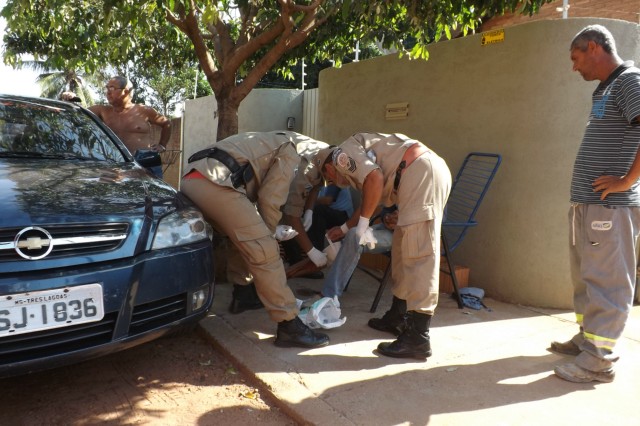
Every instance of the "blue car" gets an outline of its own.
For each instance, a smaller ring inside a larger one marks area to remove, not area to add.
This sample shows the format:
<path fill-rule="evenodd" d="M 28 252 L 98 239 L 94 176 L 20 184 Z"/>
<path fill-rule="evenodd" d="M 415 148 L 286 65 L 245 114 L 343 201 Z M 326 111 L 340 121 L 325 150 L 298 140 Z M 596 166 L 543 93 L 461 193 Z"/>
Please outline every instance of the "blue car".
<path fill-rule="evenodd" d="M 154 177 L 136 162 L 120 140 L 91 113 L 78 105 L 46 99 L 0 96 L 0 377 L 22 374 L 68 364 L 107 354 L 149 341 L 185 325 L 194 324 L 206 315 L 213 299 L 214 279 L 211 227 L 188 199 L 164 182 Z"/>

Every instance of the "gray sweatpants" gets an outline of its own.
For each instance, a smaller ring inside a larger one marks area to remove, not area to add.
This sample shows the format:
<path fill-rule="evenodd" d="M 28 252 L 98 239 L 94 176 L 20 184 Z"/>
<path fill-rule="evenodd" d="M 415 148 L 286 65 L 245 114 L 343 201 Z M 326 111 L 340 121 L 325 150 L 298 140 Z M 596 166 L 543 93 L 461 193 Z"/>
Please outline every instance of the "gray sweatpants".
<path fill-rule="evenodd" d="M 637 238 L 640 230 L 640 207 L 626 207 L 608 208 L 598 205 L 572 204 L 569 212 L 570 234 L 570 257 L 571 273 L 574 290 L 574 305 L 577 321 L 582 329 L 581 335 L 574 337 L 573 341 L 579 344 L 582 351 L 575 361 L 580 367 L 593 371 L 609 371 L 618 357 L 613 350 L 625 327 L 633 302 L 633 292 L 636 275 Z"/>

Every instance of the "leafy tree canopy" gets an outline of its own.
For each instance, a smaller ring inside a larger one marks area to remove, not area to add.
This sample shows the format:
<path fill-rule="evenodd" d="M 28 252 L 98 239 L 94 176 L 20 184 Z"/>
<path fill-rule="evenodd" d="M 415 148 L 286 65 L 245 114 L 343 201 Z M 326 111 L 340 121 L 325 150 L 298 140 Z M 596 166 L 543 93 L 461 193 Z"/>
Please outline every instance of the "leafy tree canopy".
<path fill-rule="evenodd" d="M 476 30 L 481 18 L 518 10 L 529 15 L 537 12 L 540 6 L 549 0 L 220 0 L 10 0 L 0 14 L 7 20 L 5 63 L 18 65 L 21 54 L 28 53 L 55 69 L 75 69 L 89 73 L 108 64 L 116 66 L 134 63 L 141 67 L 163 69 L 181 69 L 183 64 L 196 60 L 218 100 L 218 139 L 237 132 L 237 111 L 240 103 L 270 69 L 286 72 L 302 57 L 310 63 L 333 60 L 338 63 L 352 50 L 356 40 L 366 44 L 377 40 L 385 48 L 393 47 L 416 58 L 428 58 L 427 45 L 444 37 L 451 38 L 453 31 L 465 34 Z M 404 48 L 402 41 L 410 36 L 416 41 L 408 53 Z"/>

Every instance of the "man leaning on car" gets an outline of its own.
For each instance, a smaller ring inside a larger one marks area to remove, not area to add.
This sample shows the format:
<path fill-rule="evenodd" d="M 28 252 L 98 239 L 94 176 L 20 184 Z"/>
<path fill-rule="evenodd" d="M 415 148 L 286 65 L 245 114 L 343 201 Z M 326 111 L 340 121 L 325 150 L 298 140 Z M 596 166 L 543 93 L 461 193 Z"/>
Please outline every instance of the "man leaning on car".
<path fill-rule="evenodd" d="M 297 346 L 310 348 L 324 346 L 330 341 L 327 335 L 311 330 L 299 319 L 295 296 L 287 284 L 286 276 L 277 241 L 294 237 L 296 233 L 278 224 L 282 216 L 281 208 L 286 202 L 290 186 L 300 161 L 295 144 L 295 132 L 244 133 L 231 136 L 191 156 L 180 189 L 197 205 L 216 228 L 228 236 L 233 245 L 229 253 L 228 263 L 228 273 L 233 282 L 246 280 L 249 274 L 253 277 L 257 293 L 273 321 L 278 323 L 275 344 L 281 347 Z"/>
<path fill-rule="evenodd" d="M 137 160 L 142 157 L 151 155 L 156 157 L 157 165 L 148 168 L 157 177 L 162 178 L 162 166 L 160 157 L 158 153 L 165 151 L 171 134 L 171 124 L 169 119 L 148 106 L 132 103 L 133 89 L 132 83 L 122 76 L 116 76 L 109 80 L 105 89 L 109 105 L 94 105 L 88 108 L 100 118 L 122 141 Z M 161 133 L 159 141 L 151 140 L 151 124 L 161 128 Z"/>

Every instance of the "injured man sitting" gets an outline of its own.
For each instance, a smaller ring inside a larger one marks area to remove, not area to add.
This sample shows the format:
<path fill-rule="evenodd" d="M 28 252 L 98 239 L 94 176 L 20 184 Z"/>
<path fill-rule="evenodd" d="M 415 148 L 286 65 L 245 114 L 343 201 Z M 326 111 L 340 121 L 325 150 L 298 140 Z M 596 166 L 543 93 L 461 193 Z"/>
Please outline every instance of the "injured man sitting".
<path fill-rule="evenodd" d="M 325 250 L 329 261 L 330 269 L 323 283 L 321 296 L 333 298 L 341 296 L 359 262 L 360 257 L 362 253 L 370 253 L 374 254 L 387 252 L 391 250 L 392 235 L 398 219 L 398 209 L 394 207 L 384 208 L 378 216 L 382 219 L 371 227 L 370 243 L 362 245 L 357 237 L 355 227 L 348 230 L 341 241 L 332 241 L 328 238 L 329 244 Z M 301 277 L 319 269 L 310 260 L 306 259 L 293 265 L 287 269 L 287 278 Z M 331 229 L 326 233 L 331 236 Z"/>

